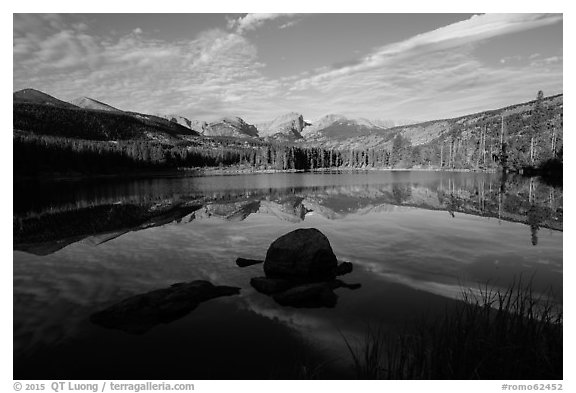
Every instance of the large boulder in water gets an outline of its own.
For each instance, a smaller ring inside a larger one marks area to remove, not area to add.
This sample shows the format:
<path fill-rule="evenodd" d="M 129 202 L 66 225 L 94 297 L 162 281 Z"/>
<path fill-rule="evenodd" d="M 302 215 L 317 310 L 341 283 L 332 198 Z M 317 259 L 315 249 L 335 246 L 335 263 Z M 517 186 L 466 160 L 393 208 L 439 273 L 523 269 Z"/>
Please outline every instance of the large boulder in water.
<path fill-rule="evenodd" d="M 335 271 L 338 263 L 327 237 L 318 230 L 314 228 L 307 228 L 305 229 L 298 229 L 280 237 L 271 244 L 267 252 L 264 264 L 264 271 L 267 277 L 274 278 L 281 278 L 304 279 L 313 281 L 330 279 L 335 277 Z"/>

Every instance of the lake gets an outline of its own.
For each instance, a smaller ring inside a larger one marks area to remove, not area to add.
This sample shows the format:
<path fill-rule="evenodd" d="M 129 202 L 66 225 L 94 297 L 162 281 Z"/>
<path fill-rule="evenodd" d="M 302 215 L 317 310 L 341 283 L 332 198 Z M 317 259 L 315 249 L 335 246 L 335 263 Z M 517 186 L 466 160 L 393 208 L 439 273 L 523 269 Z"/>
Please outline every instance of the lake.
<path fill-rule="evenodd" d="M 486 173 L 394 171 L 361 171 L 325 173 L 285 173 L 195 177 L 169 176 L 148 179 L 41 182 L 15 182 L 13 223 L 14 237 L 14 379 L 274 379 L 297 378 L 313 368 L 322 378 L 353 378 L 350 356 L 343 337 L 354 343 L 371 326 L 379 326 L 390 332 L 402 330 L 409 323 L 435 317 L 460 300 L 463 290 L 477 291 L 481 287 L 506 288 L 519 280 L 532 281 L 532 288 L 561 306 L 563 282 L 562 241 L 563 189 L 551 187 L 536 179 Z M 328 237 L 338 260 L 353 262 L 354 270 L 340 279 L 351 286 L 334 289 L 338 300 L 334 307 L 286 307 L 251 287 L 250 279 L 264 275 L 261 264 L 241 268 L 235 265 L 236 257 L 263 259 L 271 242 L 296 228 L 317 228 Z M 139 332 L 107 328 L 93 322 L 92 315 L 128 298 L 193 280 L 206 280 L 215 285 L 239 287 L 240 293 L 211 299 L 170 321 L 152 322 Z"/>

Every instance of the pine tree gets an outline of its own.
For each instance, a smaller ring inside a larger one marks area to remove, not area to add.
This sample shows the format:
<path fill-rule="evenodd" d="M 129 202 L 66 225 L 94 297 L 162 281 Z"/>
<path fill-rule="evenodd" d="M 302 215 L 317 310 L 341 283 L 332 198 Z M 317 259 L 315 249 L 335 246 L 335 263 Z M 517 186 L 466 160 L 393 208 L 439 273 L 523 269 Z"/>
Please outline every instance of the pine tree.
<path fill-rule="evenodd" d="M 541 134 L 544 117 L 544 110 L 543 103 L 544 95 L 542 90 L 539 90 L 537 96 L 537 98 L 532 111 L 530 130 L 530 164 L 534 167 L 535 155 L 535 139 Z"/>

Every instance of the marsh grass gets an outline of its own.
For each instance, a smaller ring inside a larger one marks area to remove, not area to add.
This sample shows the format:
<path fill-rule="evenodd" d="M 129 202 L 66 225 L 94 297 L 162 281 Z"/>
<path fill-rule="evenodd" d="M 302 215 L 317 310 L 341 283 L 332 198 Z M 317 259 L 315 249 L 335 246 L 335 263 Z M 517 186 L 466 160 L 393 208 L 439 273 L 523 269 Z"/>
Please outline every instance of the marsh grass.
<path fill-rule="evenodd" d="M 405 329 L 403 333 L 392 336 L 384 334 L 382 329 L 368 331 L 360 345 L 354 346 L 344 337 L 357 377 L 363 379 L 562 379 L 562 349 L 563 319 L 561 310 L 551 300 L 550 294 L 538 295 L 533 292 L 531 282 L 524 284 L 518 279 L 506 290 L 490 289 L 487 285 L 477 291 L 465 290 L 462 294 L 464 300 L 435 320 L 418 323 Z"/>
<path fill-rule="evenodd" d="M 380 326 L 376 330 L 370 326 L 368 326 L 363 340 L 359 343 L 351 343 L 340 331 L 340 334 L 344 341 L 353 361 L 354 370 L 356 375 L 359 379 L 382 379 L 384 375 L 384 362 L 385 334 Z"/>
<path fill-rule="evenodd" d="M 282 358 L 276 359 L 270 364 L 270 368 L 263 377 L 264 379 L 281 380 L 315 380 L 330 379 L 334 378 L 334 368 L 337 363 L 335 359 L 325 353 L 315 351 L 308 341 L 302 340 L 292 348 L 292 350 L 284 354 Z"/>

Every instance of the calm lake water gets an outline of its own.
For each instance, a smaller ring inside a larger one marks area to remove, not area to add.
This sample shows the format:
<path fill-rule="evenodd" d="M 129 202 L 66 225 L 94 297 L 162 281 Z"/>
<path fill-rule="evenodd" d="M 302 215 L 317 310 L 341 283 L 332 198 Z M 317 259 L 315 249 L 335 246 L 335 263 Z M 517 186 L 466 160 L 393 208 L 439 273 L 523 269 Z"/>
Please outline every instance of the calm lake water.
<path fill-rule="evenodd" d="M 562 191 L 532 179 L 487 174 L 396 171 L 386 172 L 265 174 L 198 177 L 175 177 L 148 179 L 14 184 L 14 379 L 256 379 L 297 378 L 305 367 L 316 370 L 322 378 L 352 378 L 351 360 L 342 336 L 352 341 L 364 335 L 368 326 L 382 326 L 392 333 L 414 322 L 439 315 L 460 298 L 463 289 L 484 286 L 506 289 L 515 279 L 531 280 L 535 289 L 562 305 Z M 240 268 L 234 263 L 237 257 L 264 259 L 268 246 L 278 237 L 297 228 L 317 228 L 327 236 L 339 260 L 353 262 L 353 272 L 340 278 L 348 284 L 361 284 L 360 289 L 338 288 L 336 307 L 284 307 L 252 288 L 249 279 L 265 275 L 261 265 Z M 106 328 L 91 322 L 91 315 L 132 296 L 194 280 L 206 280 L 216 285 L 240 287 L 240 294 L 211 299 L 170 323 L 159 323 L 140 335 Z"/>

